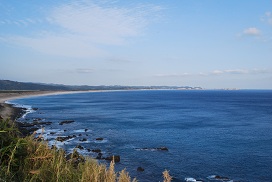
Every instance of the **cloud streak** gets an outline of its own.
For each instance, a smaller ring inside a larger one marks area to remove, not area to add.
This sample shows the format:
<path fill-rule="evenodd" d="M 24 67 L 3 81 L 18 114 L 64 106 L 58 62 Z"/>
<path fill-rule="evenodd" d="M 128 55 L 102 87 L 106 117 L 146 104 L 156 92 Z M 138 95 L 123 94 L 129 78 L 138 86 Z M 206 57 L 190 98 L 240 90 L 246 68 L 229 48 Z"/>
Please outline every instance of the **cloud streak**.
<path fill-rule="evenodd" d="M 261 18 L 261 20 L 266 22 L 271 25 L 272 25 L 272 13 L 270 12 L 266 12 L 264 16 L 264 17 Z"/>
<path fill-rule="evenodd" d="M 76 73 L 85 74 L 93 73 L 94 71 L 94 69 L 78 68 L 80 69 L 76 69 Z"/>
<path fill-rule="evenodd" d="M 110 7 L 105 3 L 95 3 L 91 1 L 84 1 L 78 0 L 68 4 L 64 4 L 53 8 L 47 16 L 42 18 L 44 23 L 46 23 L 51 26 L 50 31 L 45 31 L 41 29 L 33 35 L 28 37 L 17 35 L 10 36 L 6 38 L 6 42 L 23 46 L 47 54 L 75 57 L 90 57 L 102 55 L 106 55 L 106 51 L 100 47 L 107 46 L 118 46 L 127 44 L 127 38 L 128 39 L 142 35 L 145 29 L 150 22 L 150 16 L 148 16 L 161 9 L 156 6 L 152 6 L 127 8 L 119 7 L 112 2 Z M 29 19 L 14 22 L 6 21 L 2 21 L 1 24 L 12 23 L 25 26 L 30 24 L 41 23 L 37 20 L 27 18 Z"/>
<path fill-rule="evenodd" d="M 260 36 L 261 35 L 261 31 L 255 27 L 251 27 L 249 28 L 248 28 L 243 31 L 243 35 L 254 36 Z"/>
<path fill-rule="evenodd" d="M 191 73 L 182 73 L 176 74 L 178 73 L 172 74 L 157 74 L 153 76 L 158 77 L 169 77 L 169 78 L 173 77 L 177 77 L 200 76 L 212 76 L 229 75 L 248 75 L 265 74 L 272 74 L 272 70 L 270 69 L 229 69 L 227 70 L 214 70 L 209 72 Z"/>

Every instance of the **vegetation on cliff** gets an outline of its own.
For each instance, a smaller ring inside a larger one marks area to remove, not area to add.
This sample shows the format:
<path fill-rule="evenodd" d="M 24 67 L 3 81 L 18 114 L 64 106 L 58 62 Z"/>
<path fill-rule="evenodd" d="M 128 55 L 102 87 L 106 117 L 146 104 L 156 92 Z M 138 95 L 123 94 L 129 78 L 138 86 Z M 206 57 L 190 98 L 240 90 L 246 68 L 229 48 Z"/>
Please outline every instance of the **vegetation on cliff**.
<path fill-rule="evenodd" d="M 75 151 L 67 156 L 64 150 L 55 147 L 49 148 L 46 142 L 42 141 L 40 137 L 34 138 L 33 136 L 21 137 L 17 127 L 11 121 L 2 119 L 0 122 L 0 181 L 41 181 L 46 182 L 57 181 L 55 182 L 62 181 L 73 182 L 77 181 L 84 182 L 99 182 L 103 181 L 108 182 L 123 182 L 138 181 L 135 179 L 132 180 L 128 173 L 124 169 L 120 172 L 115 172 L 113 160 L 108 168 L 102 164 L 98 164 L 96 160 L 89 158 L 84 158 Z M 163 173 L 165 182 L 171 181 L 171 177 L 167 171 Z"/>

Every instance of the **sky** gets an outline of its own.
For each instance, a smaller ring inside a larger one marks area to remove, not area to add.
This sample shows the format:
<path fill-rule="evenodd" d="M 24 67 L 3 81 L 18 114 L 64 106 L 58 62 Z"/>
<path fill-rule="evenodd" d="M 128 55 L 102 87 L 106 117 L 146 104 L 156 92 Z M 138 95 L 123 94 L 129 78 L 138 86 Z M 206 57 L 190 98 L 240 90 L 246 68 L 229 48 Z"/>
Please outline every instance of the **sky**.
<path fill-rule="evenodd" d="M 141 86 L 187 86 L 207 88 L 272 89 L 272 0 L 132 0 L 49 0 L 45 1 L 29 0 L 25 1 L 17 0 L 0 0 L 0 79 L 5 79 L 26 82 L 35 82 L 78 85 L 118 85 Z"/>

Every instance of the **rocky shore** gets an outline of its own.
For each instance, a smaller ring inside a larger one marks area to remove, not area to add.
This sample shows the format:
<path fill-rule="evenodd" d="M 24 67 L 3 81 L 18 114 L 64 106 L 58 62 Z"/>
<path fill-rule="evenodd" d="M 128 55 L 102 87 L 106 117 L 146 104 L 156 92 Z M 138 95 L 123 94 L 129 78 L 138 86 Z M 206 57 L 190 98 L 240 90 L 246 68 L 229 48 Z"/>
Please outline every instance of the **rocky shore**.
<path fill-rule="evenodd" d="M 6 103 L 6 101 L 14 99 L 29 97 L 36 96 L 51 95 L 58 94 L 62 94 L 77 93 L 79 92 L 65 91 L 12 91 L 0 91 L 0 119 L 10 119 L 11 122 L 15 122 L 22 136 L 26 136 L 32 134 L 33 132 L 38 130 L 42 126 L 47 125 L 51 125 L 52 122 L 48 121 L 44 121 L 40 118 L 36 118 L 32 121 L 22 122 L 17 122 L 16 120 L 21 117 L 26 113 L 26 108 L 14 107 L 14 105 Z M 120 162 L 120 157 L 119 155 L 103 157 L 100 149 L 89 149 L 88 147 L 88 151 L 93 153 L 97 153 L 97 155 L 96 159 L 112 161 L 113 160 L 116 162 Z M 72 135 L 70 136 L 60 137 L 60 136 L 56 138 L 56 141 L 64 142 L 64 141 L 78 137 L 76 135 Z M 69 124 L 75 122 L 74 120 L 66 120 L 59 122 L 59 125 Z M 83 150 L 84 148 L 79 144 L 74 148 L 78 148 L 79 150 Z M 94 140 L 100 141 L 105 140 L 102 138 L 97 138 Z M 83 138 L 78 141 L 83 142 L 87 140 L 86 138 Z M 31 109 L 38 110 L 38 108 L 37 108 L 33 108 Z M 49 134 L 54 135 L 54 132 Z M 89 129 L 85 129 L 85 133 L 87 130 Z"/>
<path fill-rule="evenodd" d="M 80 91 L 0 91 L 0 119 L 9 119 L 12 121 L 17 121 L 15 120 L 21 117 L 26 113 L 26 109 L 24 108 L 15 107 L 11 104 L 6 103 L 6 101 L 14 99 L 24 98 L 28 97 L 37 96 L 42 96 L 51 95 L 62 94 L 77 93 Z M 22 123 L 17 123 L 17 126 L 23 135 L 25 135 L 29 134 L 29 132 L 26 128 L 26 126 Z"/>
<path fill-rule="evenodd" d="M 14 99 L 25 98 L 35 96 L 57 95 L 60 94 L 68 94 L 75 93 L 88 92 L 86 91 L 0 91 L 0 116 L 5 119 L 10 118 L 11 120 L 15 120 L 15 119 L 20 117 L 25 113 L 25 109 L 24 108 L 20 108 L 14 107 L 10 104 L 5 103 L 6 101 Z"/>

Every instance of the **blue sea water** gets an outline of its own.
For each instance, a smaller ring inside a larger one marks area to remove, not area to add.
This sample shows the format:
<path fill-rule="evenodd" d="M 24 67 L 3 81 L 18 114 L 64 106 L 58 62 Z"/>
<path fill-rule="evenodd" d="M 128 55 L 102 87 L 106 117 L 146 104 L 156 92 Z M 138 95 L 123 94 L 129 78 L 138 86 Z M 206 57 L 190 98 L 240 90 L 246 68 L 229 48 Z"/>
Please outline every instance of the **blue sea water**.
<path fill-rule="evenodd" d="M 163 181 L 162 173 L 165 169 L 169 170 L 175 181 L 184 181 L 185 177 L 190 177 L 207 181 L 214 181 L 208 176 L 215 175 L 223 176 L 235 181 L 252 182 L 272 181 L 272 91 L 249 90 L 229 91 L 205 91 L 158 90 L 154 91 L 129 91 L 95 92 L 35 97 L 14 100 L 11 102 L 40 108 L 36 111 L 28 114 L 23 120 L 38 118 L 54 123 L 45 126 L 45 138 L 49 139 L 49 144 L 55 144 L 69 152 L 78 144 L 82 145 L 85 149 L 79 150 L 82 154 L 96 157 L 96 153 L 90 152 L 86 149 L 102 149 L 103 156 L 116 155 L 121 155 L 121 162 L 116 164 L 117 170 L 126 169 L 132 177 L 136 177 L 140 181 Z M 66 136 L 76 134 L 76 138 L 63 142 L 56 142 L 55 138 L 59 136 Z M 74 123 L 59 125 L 62 120 L 75 120 Z M 167 147 L 168 151 L 155 150 L 160 147 Z M 137 172 L 137 166 L 146 169 L 142 172 Z M 102 142 L 95 139 L 102 136 Z M 84 137 L 88 141 L 81 142 Z"/>

